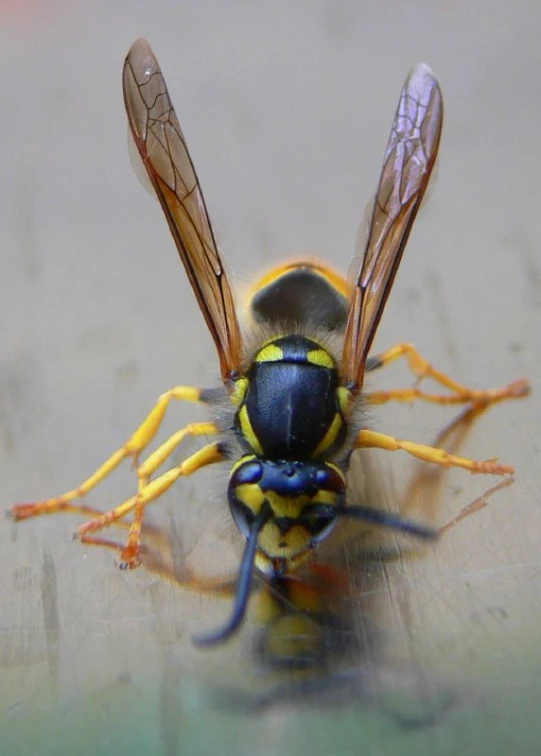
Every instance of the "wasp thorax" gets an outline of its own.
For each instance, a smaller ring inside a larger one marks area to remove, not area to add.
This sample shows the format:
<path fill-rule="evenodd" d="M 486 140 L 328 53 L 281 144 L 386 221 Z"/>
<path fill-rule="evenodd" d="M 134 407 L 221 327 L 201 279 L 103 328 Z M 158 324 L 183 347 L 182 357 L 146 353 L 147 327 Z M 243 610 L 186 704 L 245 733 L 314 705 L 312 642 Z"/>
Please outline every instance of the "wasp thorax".
<path fill-rule="evenodd" d="M 277 338 L 265 344 L 256 355 L 248 371 L 235 419 L 235 426 L 239 440 L 246 450 L 255 452 L 258 456 L 268 459 L 304 460 L 329 458 L 343 445 L 347 432 L 347 424 L 340 403 L 340 387 L 337 367 L 331 354 L 318 342 L 300 335 L 293 334 Z"/>
<path fill-rule="evenodd" d="M 335 522 L 334 509 L 345 502 L 345 478 L 339 468 L 330 463 L 309 462 L 284 460 L 278 461 L 261 459 L 251 454 L 241 459 L 233 469 L 229 480 L 228 495 L 231 512 L 236 525 L 244 536 L 248 537 L 252 524 L 264 507 L 269 510 L 269 516 L 259 535 L 258 550 L 271 559 L 289 560 L 310 549 L 329 534 Z"/>

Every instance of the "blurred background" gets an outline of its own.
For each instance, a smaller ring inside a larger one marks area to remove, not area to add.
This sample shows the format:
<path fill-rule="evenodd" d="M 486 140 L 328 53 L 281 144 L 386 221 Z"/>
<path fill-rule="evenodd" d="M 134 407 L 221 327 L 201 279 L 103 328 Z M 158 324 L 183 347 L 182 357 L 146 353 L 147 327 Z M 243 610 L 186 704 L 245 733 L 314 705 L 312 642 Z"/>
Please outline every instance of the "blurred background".
<path fill-rule="evenodd" d="M 236 288 L 290 254 L 315 253 L 346 272 L 365 205 L 374 192 L 400 87 L 414 62 L 428 62 L 441 83 L 446 108 L 437 182 L 413 232 L 376 341 L 376 349 L 411 340 L 432 363 L 468 386 L 496 387 L 523 376 L 533 381 L 533 397 L 494 408 L 471 427 L 460 453 L 480 459 L 496 456 L 516 467 L 516 482 L 494 493 L 484 510 L 459 524 L 421 558 L 366 562 L 355 543 L 340 547 L 344 602 L 319 579 L 314 589 L 322 603 L 309 630 L 303 625 L 292 651 L 261 614 L 227 647 L 201 651 L 190 646 L 190 634 L 214 628 L 228 615 L 228 600 L 188 593 L 150 569 L 120 572 L 110 551 L 84 547 L 70 538 L 81 517 L 62 515 L 17 524 L 0 519 L 0 753 L 5 754 L 290 754 L 529 754 L 538 752 L 541 673 L 540 623 L 539 481 L 541 266 L 538 238 L 541 7 L 535 2 L 296 2 L 83 2 L 14 0 L 0 3 L 2 90 L 0 225 L 0 457 L 3 505 L 61 494 L 83 479 L 132 432 L 161 392 L 178 383 L 210 386 L 218 379 L 216 355 L 158 206 L 141 187 L 130 164 L 120 82 L 123 59 L 134 38 L 147 37 L 162 66 Z M 224 476 L 212 471 L 181 483 L 152 509 L 149 519 L 167 541 L 165 568 L 222 576 L 232 573 L 239 559 L 224 498 Z M 460 472 L 428 475 L 399 455 L 383 455 L 367 488 L 371 497 L 444 523 L 498 482 Z M 441 408 L 404 406 L 373 412 L 377 429 L 429 444 L 453 413 Z M 133 493 L 133 475 L 127 467 L 88 499 L 104 510 Z M 205 416 L 197 407 L 173 407 L 162 434 Z M 373 379 L 376 386 L 409 385 L 407 370 L 399 366 Z M 296 656 L 315 635 L 317 650 L 295 665 Z M 285 607 L 302 610 L 286 595 Z"/>

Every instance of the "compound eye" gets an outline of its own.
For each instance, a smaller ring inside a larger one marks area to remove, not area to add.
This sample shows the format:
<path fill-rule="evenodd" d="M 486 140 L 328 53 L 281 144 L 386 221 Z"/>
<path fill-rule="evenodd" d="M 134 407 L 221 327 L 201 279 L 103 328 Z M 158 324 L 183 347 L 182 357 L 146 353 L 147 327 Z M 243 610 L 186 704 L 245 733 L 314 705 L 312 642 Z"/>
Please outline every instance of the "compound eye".
<path fill-rule="evenodd" d="M 345 481 L 341 474 L 336 469 L 326 464 L 317 471 L 316 478 L 319 488 L 340 494 L 345 493 Z"/>
<path fill-rule="evenodd" d="M 241 533 L 246 539 L 249 535 L 250 529 L 261 502 L 261 490 L 258 484 L 263 475 L 263 467 L 260 461 L 256 459 L 251 459 L 238 466 L 231 475 L 228 488 L 228 497 L 231 514 L 236 525 Z"/>
<path fill-rule="evenodd" d="M 263 475 L 263 467 L 260 461 L 256 459 L 251 459 L 238 466 L 231 476 L 230 481 L 230 485 L 237 486 L 243 484 L 257 484 L 261 479 Z"/>

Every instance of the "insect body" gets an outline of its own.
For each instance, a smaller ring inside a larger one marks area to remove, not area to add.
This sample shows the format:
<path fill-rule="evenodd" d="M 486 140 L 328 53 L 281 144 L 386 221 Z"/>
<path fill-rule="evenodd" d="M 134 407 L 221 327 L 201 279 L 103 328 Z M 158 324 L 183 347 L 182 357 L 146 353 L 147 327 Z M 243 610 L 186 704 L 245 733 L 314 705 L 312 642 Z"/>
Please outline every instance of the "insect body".
<path fill-rule="evenodd" d="M 247 522 L 266 507 L 271 517 L 261 530 L 258 566 L 273 574 L 283 572 L 288 564 L 293 564 L 330 530 L 333 509 L 344 502 L 346 483 L 342 469 L 329 460 L 343 446 L 347 427 L 341 400 L 347 400 L 347 392 L 340 390 L 336 366 L 330 354 L 315 341 L 303 336 L 289 334 L 276 339 L 262 347 L 248 371 L 243 397 L 235 418 L 235 428 L 242 445 L 248 446 L 249 453 L 234 466 L 229 482 L 229 499 L 234 519 L 247 536 Z"/>
<path fill-rule="evenodd" d="M 293 572 L 341 518 L 351 518 L 389 527 L 429 540 L 438 534 L 427 526 L 346 500 L 346 478 L 351 452 L 364 447 L 405 451 L 417 458 L 446 467 L 457 466 L 473 472 L 503 475 L 514 470 L 493 460 L 481 462 L 458 457 L 438 449 L 367 430 L 362 421 L 361 404 L 419 400 L 443 404 L 472 404 L 480 407 L 527 394 L 528 383 L 519 380 L 499 390 L 478 391 L 464 387 L 433 368 L 409 345 L 399 345 L 380 355 L 368 357 L 370 348 L 437 154 L 443 117 L 441 93 L 431 70 L 422 64 L 414 68 L 405 82 L 391 130 L 371 218 L 367 242 L 351 285 L 321 264 L 310 262 L 291 263 L 267 274 L 252 291 L 250 314 L 258 324 L 259 341 L 252 349 L 240 329 L 232 295 L 217 248 L 201 189 L 159 66 L 146 40 L 137 40 L 129 51 L 123 70 L 123 91 L 131 134 L 165 216 L 218 353 L 223 389 L 205 390 L 179 385 L 164 393 L 135 433 L 87 480 L 61 497 L 12 507 L 13 517 L 20 519 L 68 508 L 98 515 L 77 530 L 83 542 L 110 545 L 93 534 L 132 514 L 127 541 L 121 551 L 121 566 L 135 567 L 140 559 L 140 535 L 145 507 L 180 479 L 209 464 L 231 461 L 228 496 L 232 517 L 246 540 L 231 618 L 218 632 L 195 639 L 200 644 L 214 643 L 230 636 L 242 621 L 249 596 L 254 566 L 274 580 Z M 139 488 L 133 496 L 105 514 L 72 503 L 90 491 L 127 457 L 135 459 Z M 448 391 L 443 395 L 426 393 L 419 387 L 387 392 L 362 393 L 365 371 L 382 367 L 403 355 L 419 381 L 431 377 Z M 191 424 L 173 434 L 142 462 L 138 459 L 153 439 L 172 400 L 204 403 L 216 411 L 216 420 Z M 154 474 L 188 435 L 217 437 L 185 460 L 159 476 Z"/>

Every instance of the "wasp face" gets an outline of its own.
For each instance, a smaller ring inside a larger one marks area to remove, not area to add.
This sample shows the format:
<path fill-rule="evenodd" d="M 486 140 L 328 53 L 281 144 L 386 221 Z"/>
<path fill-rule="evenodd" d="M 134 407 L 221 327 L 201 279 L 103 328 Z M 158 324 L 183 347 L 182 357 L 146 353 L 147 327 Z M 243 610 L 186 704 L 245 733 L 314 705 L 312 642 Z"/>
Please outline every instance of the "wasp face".
<path fill-rule="evenodd" d="M 266 508 L 268 516 L 259 534 L 256 564 L 265 573 L 275 576 L 290 570 L 304 560 L 312 548 L 329 534 L 335 523 L 334 509 L 345 502 L 345 475 L 333 464 L 308 461 L 267 460 L 248 455 L 241 459 L 233 469 L 229 480 L 228 497 L 232 516 L 241 533 L 247 538 L 256 517 Z"/>

